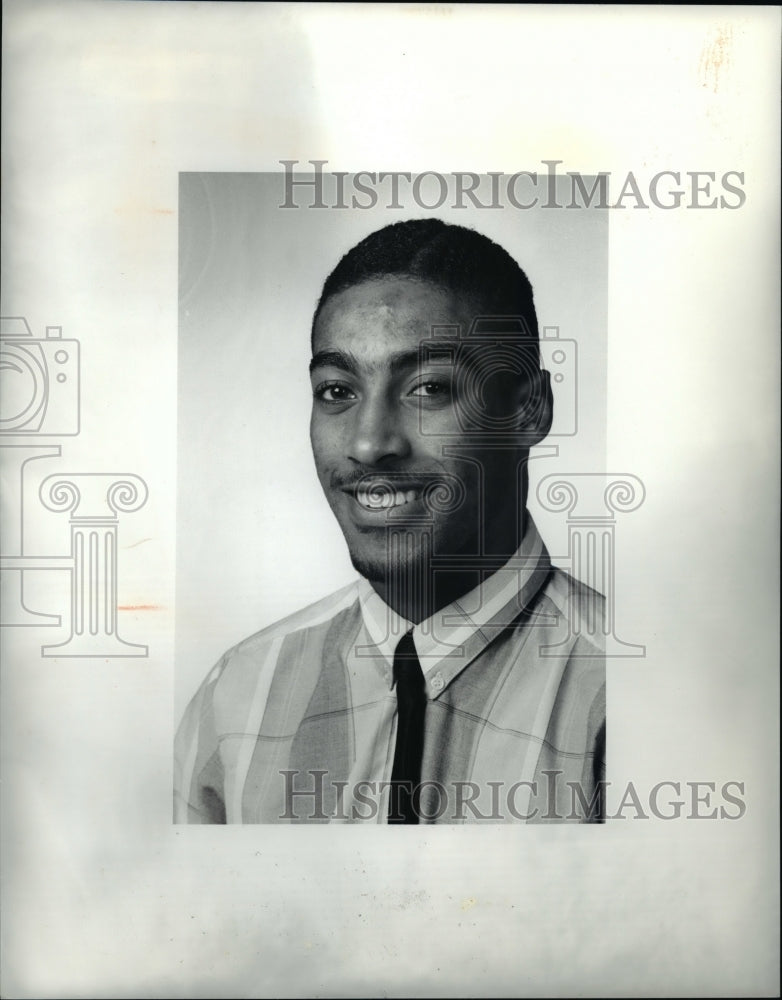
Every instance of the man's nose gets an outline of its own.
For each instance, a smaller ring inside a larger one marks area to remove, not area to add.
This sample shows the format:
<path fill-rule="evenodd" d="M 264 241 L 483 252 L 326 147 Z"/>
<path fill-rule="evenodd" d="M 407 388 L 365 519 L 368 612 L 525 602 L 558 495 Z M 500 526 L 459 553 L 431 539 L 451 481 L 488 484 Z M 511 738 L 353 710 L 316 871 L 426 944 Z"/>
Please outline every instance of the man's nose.
<path fill-rule="evenodd" d="M 355 412 L 355 423 L 350 448 L 350 457 L 361 464 L 372 465 L 407 456 L 411 449 L 409 438 L 400 415 L 392 404 L 379 398 L 363 400 Z"/>

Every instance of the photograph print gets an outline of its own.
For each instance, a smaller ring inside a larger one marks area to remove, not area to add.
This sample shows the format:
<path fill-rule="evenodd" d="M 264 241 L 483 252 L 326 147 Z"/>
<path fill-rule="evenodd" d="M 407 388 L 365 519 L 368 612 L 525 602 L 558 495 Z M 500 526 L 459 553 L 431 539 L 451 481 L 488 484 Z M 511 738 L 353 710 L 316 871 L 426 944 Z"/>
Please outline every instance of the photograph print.
<path fill-rule="evenodd" d="M 176 823 L 602 823 L 606 769 L 605 656 L 642 651 L 616 638 L 611 611 L 614 570 L 614 512 L 639 495 L 639 485 L 605 475 L 605 366 L 608 214 L 590 199 L 583 177 L 548 178 L 545 198 L 530 191 L 521 206 L 519 179 L 456 174 L 406 175 L 336 175 L 322 165 L 285 162 L 277 174 L 180 174 L 180 260 L 177 687 L 174 817 Z"/>

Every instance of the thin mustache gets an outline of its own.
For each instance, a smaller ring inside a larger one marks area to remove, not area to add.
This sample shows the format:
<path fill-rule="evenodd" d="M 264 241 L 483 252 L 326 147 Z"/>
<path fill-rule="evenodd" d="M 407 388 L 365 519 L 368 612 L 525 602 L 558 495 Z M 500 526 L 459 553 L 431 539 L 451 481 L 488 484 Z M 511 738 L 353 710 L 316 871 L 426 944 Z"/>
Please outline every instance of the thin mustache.
<path fill-rule="evenodd" d="M 374 470 L 362 472 L 358 471 L 348 474 L 332 473 L 329 484 L 332 489 L 353 490 L 359 485 L 370 486 L 374 484 L 402 485 L 423 487 L 442 480 L 442 476 L 435 473 L 423 473 L 386 471 L 382 472 Z"/>

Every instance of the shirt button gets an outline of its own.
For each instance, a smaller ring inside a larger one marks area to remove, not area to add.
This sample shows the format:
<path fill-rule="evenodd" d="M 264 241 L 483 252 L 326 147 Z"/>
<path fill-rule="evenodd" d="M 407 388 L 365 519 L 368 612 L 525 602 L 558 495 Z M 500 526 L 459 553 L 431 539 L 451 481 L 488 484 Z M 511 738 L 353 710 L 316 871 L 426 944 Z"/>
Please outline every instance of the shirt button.
<path fill-rule="evenodd" d="M 437 691 L 442 690 L 445 685 L 442 675 L 438 672 L 431 680 L 431 687 Z"/>

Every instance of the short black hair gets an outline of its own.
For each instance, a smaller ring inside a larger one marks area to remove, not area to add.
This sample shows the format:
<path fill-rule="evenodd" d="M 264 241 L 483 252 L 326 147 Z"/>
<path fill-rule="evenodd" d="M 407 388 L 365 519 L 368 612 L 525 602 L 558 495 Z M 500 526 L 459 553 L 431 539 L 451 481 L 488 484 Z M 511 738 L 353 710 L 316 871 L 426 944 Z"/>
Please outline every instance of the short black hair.
<path fill-rule="evenodd" d="M 492 240 L 470 228 L 444 222 L 436 217 L 398 222 L 371 233 L 346 253 L 326 279 L 313 317 L 312 330 L 326 301 L 335 294 L 368 280 L 396 275 L 430 283 L 467 297 L 476 303 L 484 315 L 520 319 L 525 329 L 525 339 L 537 349 L 539 333 L 532 288 L 526 274 L 506 250 Z"/>

